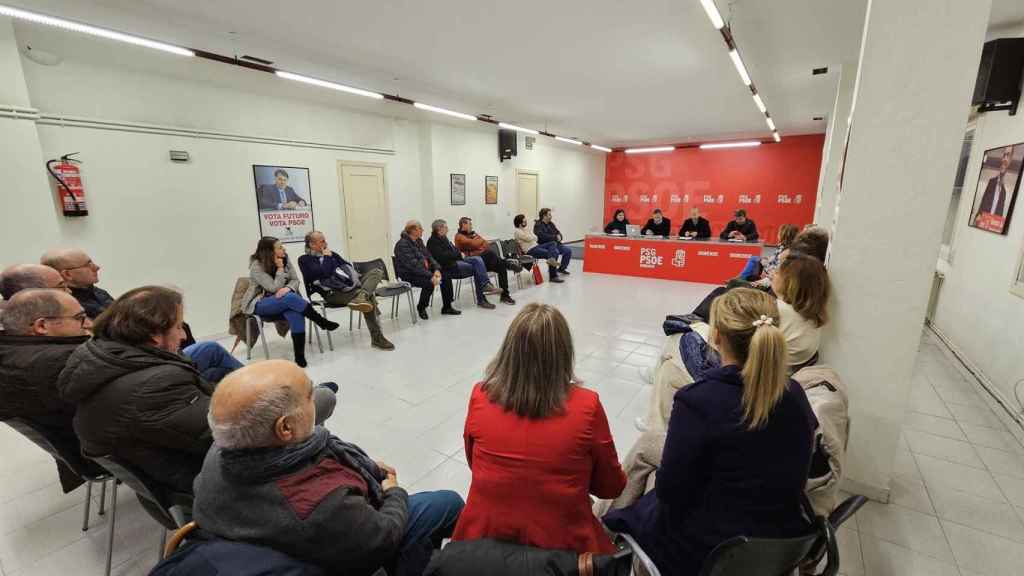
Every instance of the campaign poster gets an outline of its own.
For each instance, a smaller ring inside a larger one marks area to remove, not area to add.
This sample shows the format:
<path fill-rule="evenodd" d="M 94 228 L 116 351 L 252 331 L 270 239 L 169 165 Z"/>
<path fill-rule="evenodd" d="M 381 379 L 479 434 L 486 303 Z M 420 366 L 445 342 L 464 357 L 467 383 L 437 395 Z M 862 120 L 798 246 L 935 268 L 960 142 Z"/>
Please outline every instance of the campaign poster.
<path fill-rule="evenodd" d="M 969 223 L 969 226 L 1002 235 L 1007 234 L 1021 178 L 1022 164 L 1024 164 L 1024 143 L 986 150 L 983 158 Z"/>
<path fill-rule="evenodd" d="M 253 165 L 253 170 L 261 236 L 274 236 L 284 243 L 303 242 L 306 234 L 314 229 L 312 200 L 308 168 L 266 165 Z"/>
<path fill-rule="evenodd" d="M 453 206 L 466 204 L 466 178 L 465 174 L 460 174 L 452 173 L 450 174 L 451 204 Z"/>
<path fill-rule="evenodd" d="M 490 205 L 494 205 L 498 203 L 498 176 L 485 176 L 485 204 Z"/>

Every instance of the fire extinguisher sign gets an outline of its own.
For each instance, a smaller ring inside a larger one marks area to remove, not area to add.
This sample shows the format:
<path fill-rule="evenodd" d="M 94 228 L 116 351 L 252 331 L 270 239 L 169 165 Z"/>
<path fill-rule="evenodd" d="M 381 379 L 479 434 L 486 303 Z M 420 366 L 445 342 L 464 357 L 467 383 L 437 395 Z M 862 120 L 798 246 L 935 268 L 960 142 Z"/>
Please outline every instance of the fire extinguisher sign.
<path fill-rule="evenodd" d="M 61 203 L 63 214 L 70 217 L 87 215 L 88 213 L 79 166 L 65 156 L 60 161 L 52 160 L 48 163 L 47 168 L 56 181 Z"/>

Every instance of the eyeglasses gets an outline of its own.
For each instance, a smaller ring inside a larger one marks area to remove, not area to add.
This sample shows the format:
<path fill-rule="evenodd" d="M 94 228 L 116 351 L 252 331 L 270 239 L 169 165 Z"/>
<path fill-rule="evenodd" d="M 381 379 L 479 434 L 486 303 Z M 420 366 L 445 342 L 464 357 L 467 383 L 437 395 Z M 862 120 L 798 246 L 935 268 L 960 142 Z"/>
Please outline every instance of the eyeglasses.
<path fill-rule="evenodd" d="M 58 320 L 71 319 L 76 321 L 80 323 L 80 328 L 85 328 L 85 324 L 88 319 L 87 313 L 83 311 L 74 315 L 66 316 L 46 316 L 41 319 L 48 320 Z"/>
<path fill-rule="evenodd" d="M 85 268 L 92 268 L 97 266 L 90 258 L 87 262 L 81 265 L 73 267 L 63 268 L 62 271 L 68 271 L 80 269 Z"/>

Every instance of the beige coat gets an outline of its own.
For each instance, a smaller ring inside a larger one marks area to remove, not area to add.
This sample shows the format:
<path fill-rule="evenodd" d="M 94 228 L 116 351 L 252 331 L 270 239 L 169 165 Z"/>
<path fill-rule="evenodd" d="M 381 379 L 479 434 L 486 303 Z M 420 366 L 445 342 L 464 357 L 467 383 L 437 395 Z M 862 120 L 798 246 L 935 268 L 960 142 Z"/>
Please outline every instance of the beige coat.
<path fill-rule="evenodd" d="M 246 337 L 246 315 L 243 310 L 242 303 L 249 291 L 251 282 L 250 278 L 240 277 L 236 281 L 232 294 L 229 316 L 229 333 L 240 339 Z M 288 333 L 289 327 L 286 321 L 282 320 L 275 323 L 275 327 L 279 335 L 283 337 Z M 248 333 L 251 340 L 245 344 L 251 348 L 258 336 L 258 329 L 254 325 Z M 255 324 L 254 318 L 249 321 Z"/>
<path fill-rule="evenodd" d="M 257 303 L 260 299 L 268 295 L 272 295 L 282 288 L 287 287 L 297 294 L 301 294 L 299 276 L 289 258 L 285 263 L 285 268 L 277 270 L 276 274 L 272 276 L 264 271 L 263 266 L 257 261 L 251 261 L 250 266 L 250 283 L 242 301 L 242 310 L 247 314 L 253 314 Z"/>

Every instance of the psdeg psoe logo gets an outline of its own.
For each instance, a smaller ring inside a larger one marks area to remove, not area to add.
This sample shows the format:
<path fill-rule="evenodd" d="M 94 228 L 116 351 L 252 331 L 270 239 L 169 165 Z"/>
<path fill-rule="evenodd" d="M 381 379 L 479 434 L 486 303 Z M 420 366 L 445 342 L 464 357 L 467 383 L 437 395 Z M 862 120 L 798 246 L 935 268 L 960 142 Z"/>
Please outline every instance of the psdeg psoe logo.
<path fill-rule="evenodd" d="M 681 249 L 677 249 L 672 260 L 671 261 L 672 265 L 678 268 L 684 268 L 686 263 L 686 254 L 685 250 Z"/>
<path fill-rule="evenodd" d="M 659 256 L 656 249 L 652 248 L 640 248 L 640 268 L 655 268 L 663 264 L 663 257 Z"/>

